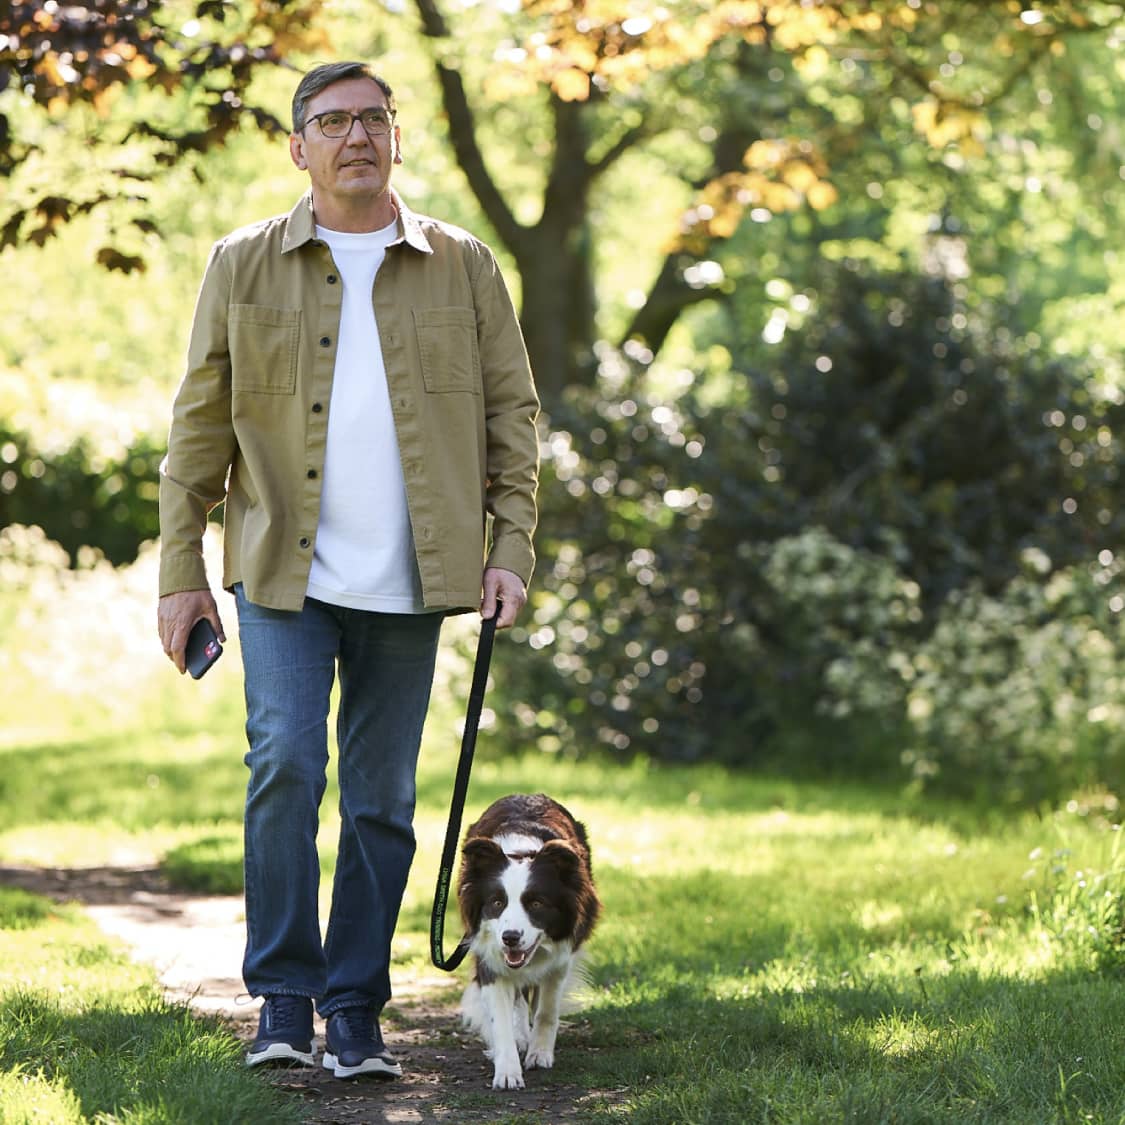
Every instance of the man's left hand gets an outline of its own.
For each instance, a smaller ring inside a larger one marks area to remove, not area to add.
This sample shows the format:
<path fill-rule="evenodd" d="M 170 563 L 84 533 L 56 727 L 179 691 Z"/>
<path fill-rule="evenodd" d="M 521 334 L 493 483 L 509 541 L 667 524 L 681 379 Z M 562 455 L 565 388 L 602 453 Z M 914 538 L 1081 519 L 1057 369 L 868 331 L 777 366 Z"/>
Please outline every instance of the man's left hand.
<path fill-rule="evenodd" d="M 501 610 L 496 622 L 497 629 L 505 629 L 513 625 L 520 611 L 527 601 L 526 588 L 521 578 L 513 572 L 497 567 L 485 568 L 483 579 L 483 594 L 481 606 L 481 617 L 489 619 L 496 615 L 496 604 L 498 600 L 502 603 Z"/>

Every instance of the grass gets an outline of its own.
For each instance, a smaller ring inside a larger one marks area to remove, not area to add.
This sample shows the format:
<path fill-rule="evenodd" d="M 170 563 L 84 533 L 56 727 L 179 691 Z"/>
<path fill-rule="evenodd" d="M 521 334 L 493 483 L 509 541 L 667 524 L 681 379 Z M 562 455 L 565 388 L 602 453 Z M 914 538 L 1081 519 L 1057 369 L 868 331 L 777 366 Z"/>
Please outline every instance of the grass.
<path fill-rule="evenodd" d="M 1004 817 L 857 784 L 798 782 L 709 768 L 669 769 L 522 755 L 499 760 L 495 735 L 484 735 L 466 817 L 507 791 L 545 789 L 588 824 L 605 914 L 590 946 L 590 994 L 562 1031 L 556 1070 L 535 1075 L 533 1085 L 589 1088 L 580 1119 L 596 1125 L 615 1123 L 1013 1123 L 1125 1123 L 1125 863 L 1114 800 L 1103 793 L 1078 797 L 1063 810 Z M 236 650 L 201 684 L 184 683 L 138 647 L 128 677 L 134 689 L 113 706 L 92 661 L 70 689 L 22 664 L 9 645 L 0 644 L 8 732 L 0 748 L 0 861 L 70 865 L 160 859 L 176 880 L 207 890 L 238 890 L 243 767 Z M 229 1034 L 162 1001 L 148 972 L 131 964 L 78 913 L 9 889 L 0 893 L 0 1122 L 295 1120 L 299 1110 L 241 1068 Z M 395 974 L 431 980 L 434 991 L 452 998 L 459 985 L 428 968 L 428 921 L 459 737 L 456 725 L 463 695 L 453 660 L 441 672 L 419 776 L 418 853 L 395 942 Z M 43 598 L 39 631 L 50 640 L 56 613 L 71 637 L 84 630 L 80 580 L 59 599 Z M 495 1123 L 548 1121 L 482 1090 L 449 1095 L 449 1108 L 495 1106 Z M 322 824 L 323 861 L 330 869 L 338 824 L 330 792 Z M 450 917 L 447 949 L 458 935 Z"/>
<path fill-rule="evenodd" d="M 628 1092 L 625 1115 L 634 1122 L 1119 1122 L 1125 1119 L 1125 979 L 1122 975 L 1124 868 L 1117 847 L 1119 833 L 1084 806 L 1046 818 L 1028 817 L 973 830 L 971 810 L 917 805 L 863 787 L 796 785 L 708 770 L 615 772 L 591 766 L 544 766 L 530 757 L 514 766 L 489 763 L 476 775 L 476 802 L 538 782 L 568 798 L 590 826 L 606 917 L 593 944 L 593 1000 L 562 1042 L 560 1080 Z M 623 1110 L 610 1106 L 587 1114 L 590 1122 L 619 1121 Z"/>
<path fill-rule="evenodd" d="M 246 1073 L 238 1045 L 218 1021 L 195 1018 L 184 1006 L 169 1005 L 157 991 L 150 972 L 129 962 L 77 908 L 55 906 L 38 897 L 0 886 L 0 1123 L 44 1122 L 60 1125 L 92 1121 L 142 1125 L 170 1122 L 215 1123 L 261 1120 L 283 1123 L 299 1121 L 299 1113 L 275 1091 Z"/>

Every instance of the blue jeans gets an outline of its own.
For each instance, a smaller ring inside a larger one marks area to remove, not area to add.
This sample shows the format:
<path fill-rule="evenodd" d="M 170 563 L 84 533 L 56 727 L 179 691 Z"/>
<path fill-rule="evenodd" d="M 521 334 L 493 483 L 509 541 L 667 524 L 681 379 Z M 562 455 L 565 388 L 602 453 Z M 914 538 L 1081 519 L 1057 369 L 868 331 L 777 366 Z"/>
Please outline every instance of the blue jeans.
<path fill-rule="evenodd" d="M 246 800 L 244 853 L 247 942 L 242 974 L 250 995 L 288 994 L 316 998 L 322 1017 L 346 1006 L 365 1005 L 379 1012 L 390 997 L 390 945 L 414 852 L 415 772 L 436 657 L 442 614 L 387 614 L 338 607 L 307 598 L 301 612 L 277 611 L 249 603 L 240 584 L 235 589 L 245 680 L 249 777 Z M 337 663 L 341 682 L 337 729 L 341 827 L 327 935 L 322 943 L 318 907 L 320 869 L 316 840 L 328 758 L 327 725 L 330 695 Z"/>

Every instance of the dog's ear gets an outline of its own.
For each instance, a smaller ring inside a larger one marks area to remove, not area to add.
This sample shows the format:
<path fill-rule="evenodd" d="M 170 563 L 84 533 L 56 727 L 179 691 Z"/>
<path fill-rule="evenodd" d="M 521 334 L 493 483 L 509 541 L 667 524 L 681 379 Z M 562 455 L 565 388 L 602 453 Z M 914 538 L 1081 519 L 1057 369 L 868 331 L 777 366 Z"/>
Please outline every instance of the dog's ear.
<path fill-rule="evenodd" d="M 508 862 L 506 855 L 495 841 L 486 837 L 471 837 L 462 844 L 462 872 L 471 871 L 482 873 L 494 873 L 503 868 Z"/>
<path fill-rule="evenodd" d="M 574 892 L 573 915 L 568 926 L 576 949 L 586 940 L 598 917 L 601 907 L 589 870 L 589 854 L 581 844 L 571 844 L 558 839 L 545 844 L 538 854 L 534 862 L 548 865 L 561 885 Z"/>
<path fill-rule="evenodd" d="M 549 867 L 555 871 L 559 879 L 565 884 L 573 886 L 581 882 L 581 873 L 583 858 L 571 845 L 561 840 L 552 840 L 545 843 L 535 857 L 534 864 Z"/>

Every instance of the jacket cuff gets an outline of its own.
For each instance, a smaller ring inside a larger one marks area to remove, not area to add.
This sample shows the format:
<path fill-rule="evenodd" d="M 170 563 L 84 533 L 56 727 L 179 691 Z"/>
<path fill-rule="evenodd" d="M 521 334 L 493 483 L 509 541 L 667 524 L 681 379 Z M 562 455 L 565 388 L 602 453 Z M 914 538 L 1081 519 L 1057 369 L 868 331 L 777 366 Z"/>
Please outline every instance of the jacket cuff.
<path fill-rule="evenodd" d="M 529 585 L 534 570 L 535 558 L 531 543 L 521 537 L 508 537 L 493 544 L 485 564 L 486 568 L 495 567 L 511 571 L 520 577 L 525 586 Z"/>
<path fill-rule="evenodd" d="M 202 555 L 191 553 L 182 553 L 174 555 L 162 555 L 160 560 L 158 590 L 159 596 L 186 591 L 209 588 L 204 562 Z"/>

